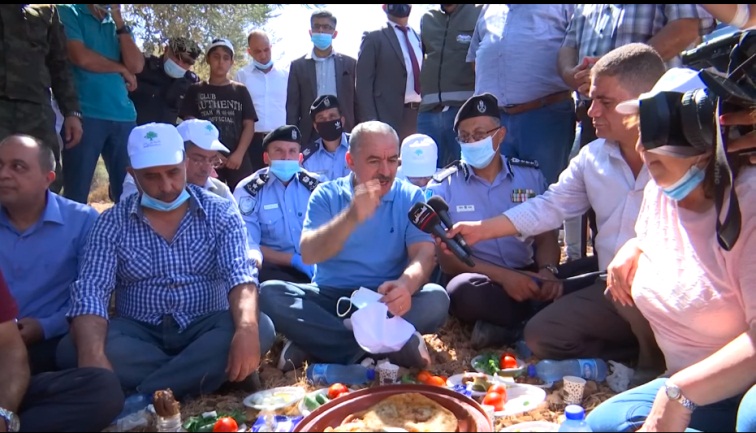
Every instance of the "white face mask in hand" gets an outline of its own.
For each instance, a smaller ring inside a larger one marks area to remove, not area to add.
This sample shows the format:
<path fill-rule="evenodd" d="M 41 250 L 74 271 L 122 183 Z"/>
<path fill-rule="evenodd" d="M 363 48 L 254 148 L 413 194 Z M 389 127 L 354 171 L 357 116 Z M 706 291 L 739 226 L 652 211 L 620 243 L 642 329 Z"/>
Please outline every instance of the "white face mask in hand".
<path fill-rule="evenodd" d="M 358 309 L 363 308 L 368 305 L 374 303 L 379 302 L 382 297 L 382 295 L 372 290 L 362 287 L 352 293 L 350 298 L 344 297 L 339 298 L 337 302 L 337 315 L 340 317 L 344 317 L 351 311 L 352 307 L 356 307 Z M 350 305 L 346 312 L 341 313 L 340 304 L 344 301 L 349 301 Z"/>
<path fill-rule="evenodd" d="M 351 320 L 355 339 L 362 349 L 369 353 L 376 354 L 390 353 L 399 351 L 415 332 L 414 326 L 401 317 L 396 316 L 388 318 L 388 308 L 383 302 L 375 302 L 361 308 L 351 316 Z"/>

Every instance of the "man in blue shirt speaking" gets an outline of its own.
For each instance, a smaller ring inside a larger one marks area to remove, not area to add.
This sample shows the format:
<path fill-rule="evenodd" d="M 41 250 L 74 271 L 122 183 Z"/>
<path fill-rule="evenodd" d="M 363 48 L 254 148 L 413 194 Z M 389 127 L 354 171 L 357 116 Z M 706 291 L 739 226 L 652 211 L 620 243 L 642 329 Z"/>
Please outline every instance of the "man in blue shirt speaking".
<path fill-rule="evenodd" d="M 363 287 L 379 292 L 391 315 L 403 317 L 419 331 L 399 351 L 387 354 L 392 363 L 408 367 L 426 367 L 431 361 L 422 334 L 433 333 L 445 323 L 450 299 L 442 287 L 427 283 L 435 264 L 434 244 L 431 237 L 411 224 L 407 215 L 413 204 L 425 201 L 419 187 L 395 179 L 399 161 L 399 139 L 393 128 L 383 122 L 371 121 L 356 126 L 352 133 L 346 159 L 352 174 L 319 185 L 311 195 L 300 242 L 301 259 L 308 264 L 317 264 L 313 284 L 295 284 L 279 281 L 265 282 L 261 289 L 260 307 L 288 339 L 279 361 L 279 369 L 297 368 L 308 359 L 323 362 L 347 364 L 357 362 L 366 355 L 354 338 L 350 322 L 337 316 L 338 298 L 347 297 L 356 289 Z"/>

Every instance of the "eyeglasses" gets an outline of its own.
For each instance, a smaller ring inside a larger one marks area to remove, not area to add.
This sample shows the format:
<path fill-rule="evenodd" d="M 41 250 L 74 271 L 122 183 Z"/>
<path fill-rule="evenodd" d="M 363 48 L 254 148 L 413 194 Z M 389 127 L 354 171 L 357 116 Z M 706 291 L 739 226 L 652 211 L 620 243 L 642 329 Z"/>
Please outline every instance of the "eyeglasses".
<path fill-rule="evenodd" d="M 456 137 L 457 141 L 461 143 L 470 143 L 480 141 L 484 139 L 494 132 L 501 128 L 501 126 L 498 126 L 490 130 L 483 132 L 477 132 L 471 135 L 467 134 L 461 134 Z"/>
<path fill-rule="evenodd" d="M 198 166 L 208 165 L 212 167 L 212 168 L 216 168 L 220 167 L 223 163 L 221 159 L 217 157 L 208 158 L 204 158 L 193 155 L 189 155 L 188 158 L 189 161 Z"/>
<path fill-rule="evenodd" d="M 312 24 L 312 30 L 316 32 L 321 32 L 325 31 L 326 32 L 335 30 L 335 27 L 329 24 Z"/>

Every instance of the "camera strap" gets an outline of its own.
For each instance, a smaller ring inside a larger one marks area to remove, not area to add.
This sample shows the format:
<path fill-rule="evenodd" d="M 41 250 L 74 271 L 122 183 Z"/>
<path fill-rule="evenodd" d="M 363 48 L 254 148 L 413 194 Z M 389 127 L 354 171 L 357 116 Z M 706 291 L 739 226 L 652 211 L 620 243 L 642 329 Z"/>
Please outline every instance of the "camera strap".
<path fill-rule="evenodd" d="M 717 216 L 716 229 L 718 243 L 725 251 L 730 251 L 738 239 L 741 228 L 741 215 L 738 198 L 734 186 L 734 177 L 725 145 L 722 128 L 719 121 L 722 102 L 720 97 L 715 114 L 716 126 L 715 131 L 716 146 L 714 158 L 714 165 L 715 207 Z M 722 222 L 722 212 L 725 202 L 725 196 L 729 188 L 729 198 L 727 211 Z M 724 135 L 729 137 L 729 127 L 725 127 Z"/>

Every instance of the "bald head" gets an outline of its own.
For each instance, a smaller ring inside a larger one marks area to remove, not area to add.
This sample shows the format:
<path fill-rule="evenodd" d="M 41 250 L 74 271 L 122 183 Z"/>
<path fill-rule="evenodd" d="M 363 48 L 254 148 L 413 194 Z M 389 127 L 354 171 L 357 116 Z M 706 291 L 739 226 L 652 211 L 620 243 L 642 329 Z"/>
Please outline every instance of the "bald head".
<path fill-rule="evenodd" d="M 266 32 L 260 29 L 255 29 L 250 32 L 248 36 L 248 44 L 251 44 L 252 39 L 259 39 L 267 43 L 268 44 L 270 44 L 270 40 L 269 37 Z"/>
<path fill-rule="evenodd" d="M 55 157 L 53 151 L 39 140 L 32 136 L 21 134 L 13 134 L 0 141 L 0 148 L 7 145 L 14 145 L 19 146 L 36 151 L 37 161 L 39 168 L 44 172 L 54 172 L 56 167 Z"/>
<path fill-rule="evenodd" d="M 248 37 L 248 54 L 252 57 L 257 68 L 263 70 L 269 70 L 272 66 L 272 55 L 270 39 L 264 31 L 257 29 L 251 32 Z"/>

